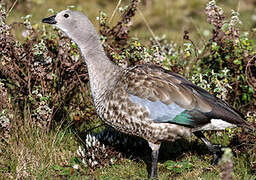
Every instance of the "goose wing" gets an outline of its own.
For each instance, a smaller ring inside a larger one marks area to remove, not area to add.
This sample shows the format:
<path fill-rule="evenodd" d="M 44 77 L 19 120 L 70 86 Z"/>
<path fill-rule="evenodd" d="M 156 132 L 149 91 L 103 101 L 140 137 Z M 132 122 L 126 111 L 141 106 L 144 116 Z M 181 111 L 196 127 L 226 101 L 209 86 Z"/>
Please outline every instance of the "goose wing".
<path fill-rule="evenodd" d="M 127 86 L 126 89 L 129 94 L 130 101 L 146 108 L 149 113 L 152 120 L 157 123 L 174 123 L 191 127 L 197 127 L 205 124 L 210 123 L 211 119 L 221 119 L 232 124 L 241 125 L 246 123 L 244 120 L 242 115 L 228 104 L 212 95 L 203 89 L 195 85 L 181 75 L 169 71 L 157 66 L 147 65 L 139 65 L 141 66 L 136 66 L 127 70 L 126 76 L 126 82 Z"/>

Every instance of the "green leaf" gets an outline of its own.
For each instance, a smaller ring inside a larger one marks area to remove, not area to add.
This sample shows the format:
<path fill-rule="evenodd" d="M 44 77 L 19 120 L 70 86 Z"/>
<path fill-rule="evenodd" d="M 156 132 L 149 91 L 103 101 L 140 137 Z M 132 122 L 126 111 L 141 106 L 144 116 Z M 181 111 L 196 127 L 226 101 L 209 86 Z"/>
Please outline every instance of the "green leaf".
<path fill-rule="evenodd" d="M 60 171 L 64 168 L 61 166 L 57 165 L 53 165 L 53 169 L 57 171 Z"/>
<path fill-rule="evenodd" d="M 180 173 L 184 171 L 184 170 L 191 169 L 193 166 L 193 164 L 186 160 L 186 161 L 179 162 L 173 161 L 167 161 L 164 163 L 168 170 L 170 170 L 174 172 L 175 173 Z"/>
<path fill-rule="evenodd" d="M 235 64 L 240 65 L 241 63 L 242 62 L 238 59 L 237 59 L 233 61 L 234 63 Z"/>
<path fill-rule="evenodd" d="M 242 96 L 242 100 L 245 101 L 247 101 L 248 97 L 246 93 L 245 92 Z"/>
<path fill-rule="evenodd" d="M 60 175 L 64 176 L 67 175 L 71 175 L 72 174 L 72 170 L 70 168 L 67 168 L 63 169 L 60 173 Z"/>

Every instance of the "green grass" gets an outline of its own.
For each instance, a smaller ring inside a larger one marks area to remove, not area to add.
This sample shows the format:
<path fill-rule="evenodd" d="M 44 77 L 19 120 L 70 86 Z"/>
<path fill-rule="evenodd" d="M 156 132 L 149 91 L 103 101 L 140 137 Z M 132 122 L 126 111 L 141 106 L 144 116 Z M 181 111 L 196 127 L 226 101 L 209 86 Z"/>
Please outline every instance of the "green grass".
<path fill-rule="evenodd" d="M 26 124 L 20 127 L 16 124 L 11 133 L 12 137 L 8 138 L 8 142 L 1 143 L 0 176 L 3 179 L 21 179 L 25 178 L 34 179 L 61 179 L 65 178 L 72 179 L 123 179 L 147 179 L 147 164 L 150 163 L 149 158 L 150 154 L 145 154 L 142 156 L 130 156 L 117 161 L 112 165 L 96 168 L 92 170 L 85 166 L 77 159 L 76 151 L 79 145 L 77 137 L 71 128 L 58 127 L 48 133 L 30 125 Z M 193 180 L 198 178 L 205 179 L 220 179 L 221 175 L 221 165 L 213 166 L 209 164 L 212 157 L 208 152 L 203 144 L 194 138 L 188 141 L 182 140 L 172 143 L 164 143 L 160 150 L 160 157 L 158 165 L 159 175 L 159 179 L 189 179 Z M 237 157 L 233 157 L 234 169 L 234 179 L 252 179 L 256 177 L 250 170 L 250 163 L 255 163 L 256 156 L 249 156 L 253 153 L 247 152 L 239 153 Z M 228 132 L 220 132 L 217 136 L 214 132 L 208 134 L 213 137 L 212 143 L 228 144 L 232 137 L 228 137 Z M 73 168 L 73 164 L 79 164 L 79 170 Z M 149 152 L 144 149 L 137 149 L 141 151 Z"/>
<path fill-rule="evenodd" d="M 29 177 L 48 177 L 55 176 L 56 174 L 53 169 L 53 165 L 57 164 L 62 165 L 68 165 L 71 158 L 75 156 L 75 154 L 77 147 L 77 141 L 73 133 L 68 129 L 57 127 L 54 131 L 46 132 L 41 130 L 37 127 L 34 127 L 25 120 L 25 124 L 21 125 L 15 124 L 17 123 L 12 123 L 13 127 L 9 138 L 5 142 L 1 143 L 0 173 L 3 179 L 8 178 L 6 177 L 17 179 Z"/>
<path fill-rule="evenodd" d="M 206 21 L 206 15 L 204 14 L 204 10 L 207 0 L 195 0 L 191 1 L 181 0 L 177 1 L 161 0 L 146 0 L 150 3 L 146 7 L 143 3 L 139 6 L 150 27 L 157 36 L 161 36 L 166 33 L 167 39 L 171 40 L 180 45 L 183 43 L 183 34 L 184 30 L 189 30 L 192 40 L 205 40 L 208 38 L 203 35 L 205 30 L 210 30 L 210 26 Z M 25 3 L 23 1 L 19 1 L 8 17 L 8 22 L 21 21 L 20 17 L 30 14 L 32 15 L 32 22 L 37 23 L 41 22 L 42 18 L 52 15 L 47 10 L 51 8 L 57 11 L 65 9 L 70 5 L 74 5 L 76 9 L 83 12 L 92 20 L 93 24 L 98 26 L 98 22 L 95 17 L 99 16 L 99 12 L 102 11 L 106 12 L 110 18 L 119 0 L 112 1 L 108 0 L 97 0 L 93 1 L 89 0 L 58 0 L 54 1 L 48 0 L 33 0 Z M 251 17 L 254 12 L 253 0 L 244 1 L 232 0 L 228 0 L 224 1 L 216 1 L 222 7 L 226 14 L 230 14 L 232 9 L 239 10 L 243 24 L 242 29 L 249 32 L 253 28 L 253 23 Z M 133 25 L 131 29 L 131 35 L 147 41 L 152 35 L 146 25 L 141 14 L 137 12 L 136 16 L 133 19 Z M 116 23 L 120 16 L 120 13 L 116 13 L 111 23 L 112 25 Z M 122 0 L 121 7 L 123 7 L 129 3 L 129 0 Z"/>

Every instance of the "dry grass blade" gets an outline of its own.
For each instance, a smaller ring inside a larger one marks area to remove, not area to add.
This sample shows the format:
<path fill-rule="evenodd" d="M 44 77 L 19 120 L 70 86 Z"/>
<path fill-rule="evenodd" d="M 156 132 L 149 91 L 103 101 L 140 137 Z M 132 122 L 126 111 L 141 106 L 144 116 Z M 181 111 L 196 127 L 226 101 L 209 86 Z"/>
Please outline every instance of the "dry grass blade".
<path fill-rule="evenodd" d="M 253 56 L 248 62 L 246 66 L 246 73 L 245 71 L 246 76 L 246 80 L 249 85 L 256 91 L 256 75 L 254 74 L 253 73 L 251 69 L 251 67 L 255 66 L 254 67 L 255 69 L 256 65 L 256 56 Z"/>
<path fill-rule="evenodd" d="M 119 1 L 114 10 L 108 22 L 109 24 L 111 22 L 114 16 L 120 5 L 122 1 L 123 0 L 119 0 Z"/>
<path fill-rule="evenodd" d="M 161 47 L 161 45 L 157 39 L 155 34 L 149 24 L 142 12 L 138 7 L 138 11 L 144 22 L 152 36 L 159 47 Z"/>
<path fill-rule="evenodd" d="M 12 11 L 16 4 L 17 4 L 18 0 L 15 0 L 15 1 L 12 5 L 7 14 L 7 18 L 9 15 Z"/>

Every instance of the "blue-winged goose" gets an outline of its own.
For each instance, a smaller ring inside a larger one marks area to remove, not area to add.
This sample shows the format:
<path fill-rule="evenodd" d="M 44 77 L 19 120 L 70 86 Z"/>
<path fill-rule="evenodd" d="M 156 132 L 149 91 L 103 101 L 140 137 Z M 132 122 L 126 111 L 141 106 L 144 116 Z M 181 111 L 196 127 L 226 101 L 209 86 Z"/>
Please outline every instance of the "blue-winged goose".
<path fill-rule="evenodd" d="M 56 15 L 42 20 L 42 22 L 54 25 L 63 31 L 77 44 L 80 49 L 88 69 L 92 94 L 96 110 L 100 118 L 107 124 L 122 132 L 138 136 L 147 140 L 152 151 L 152 165 L 150 177 L 157 178 L 157 167 L 158 155 L 161 142 L 166 141 L 173 141 L 179 138 L 186 138 L 194 134 L 203 141 L 210 151 L 214 154 L 213 163 L 217 162 L 219 158 L 221 150 L 219 145 L 213 145 L 206 139 L 201 130 L 222 130 L 228 127 L 244 126 L 248 126 L 242 115 L 228 104 L 212 95 L 203 89 L 193 84 L 182 76 L 176 73 L 171 72 L 160 67 L 152 65 L 142 65 L 126 68 L 122 68 L 111 62 L 106 55 L 101 44 L 101 42 L 93 25 L 87 17 L 79 12 L 68 10 L 64 10 Z"/>

